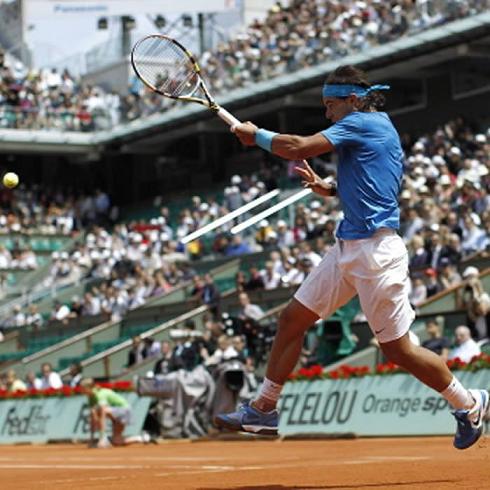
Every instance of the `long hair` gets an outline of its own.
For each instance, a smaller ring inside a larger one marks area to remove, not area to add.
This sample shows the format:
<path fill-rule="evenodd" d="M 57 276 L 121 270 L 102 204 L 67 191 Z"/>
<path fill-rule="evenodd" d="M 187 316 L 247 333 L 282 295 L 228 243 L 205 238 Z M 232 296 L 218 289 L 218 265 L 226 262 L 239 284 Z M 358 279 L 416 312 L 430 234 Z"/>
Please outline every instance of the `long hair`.
<path fill-rule="evenodd" d="M 326 84 L 351 85 L 357 85 L 368 89 L 371 85 L 368 80 L 365 72 L 351 65 L 344 65 L 339 67 L 327 76 Z M 360 98 L 360 105 L 359 110 L 363 112 L 368 112 L 382 108 L 385 103 L 385 96 L 378 91 L 370 93 L 364 97 Z"/>

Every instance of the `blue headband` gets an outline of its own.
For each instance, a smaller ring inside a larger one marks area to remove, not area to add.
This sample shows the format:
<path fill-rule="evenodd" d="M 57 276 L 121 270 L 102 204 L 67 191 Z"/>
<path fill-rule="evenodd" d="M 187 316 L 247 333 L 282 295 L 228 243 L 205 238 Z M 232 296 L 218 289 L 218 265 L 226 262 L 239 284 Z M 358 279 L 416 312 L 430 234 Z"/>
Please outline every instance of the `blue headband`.
<path fill-rule="evenodd" d="M 374 91 L 387 90 L 391 89 L 389 85 L 374 85 L 368 88 L 365 88 L 358 85 L 325 84 L 323 87 L 323 97 L 347 97 L 353 94 L 359 97 L 363 97 Z"/>

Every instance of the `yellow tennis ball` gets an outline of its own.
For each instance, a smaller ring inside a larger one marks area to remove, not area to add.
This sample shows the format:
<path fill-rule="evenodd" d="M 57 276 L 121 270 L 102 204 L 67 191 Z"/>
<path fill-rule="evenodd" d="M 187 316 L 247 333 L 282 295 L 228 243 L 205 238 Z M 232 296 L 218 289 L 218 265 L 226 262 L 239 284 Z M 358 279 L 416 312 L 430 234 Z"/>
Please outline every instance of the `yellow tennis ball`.
<path fill-rule="evenodd" d="M 17 174 L 12 172 L 9 172 L 4 175 L 3 180 L 3 184 L 8 188 L 13 188 L 17 186 L 19 182 L 19 178 Z"/>

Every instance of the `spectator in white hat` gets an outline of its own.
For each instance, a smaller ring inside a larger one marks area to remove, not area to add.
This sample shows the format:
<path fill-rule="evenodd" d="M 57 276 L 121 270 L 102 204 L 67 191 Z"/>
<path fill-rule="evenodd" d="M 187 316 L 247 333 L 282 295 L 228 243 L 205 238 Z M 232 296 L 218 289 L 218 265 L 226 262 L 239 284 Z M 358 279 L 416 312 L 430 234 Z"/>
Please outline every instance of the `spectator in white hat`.
<path fill-rule="evenodd" d="M 284 262 L 284 273 L 281 278 L 282 285 L 286 287 L 300 284 L 304 278 L 304 274 L 300 272 L 296 265 L 297 260 L 292 257 L 288 257 Z"/>
<path fill-rule="evenodd" d="M 293 246 L 295 243 L 294 235 L 292 231 L 288 229 L 287 223 L 283 220 L 279 220 L 277 223 L 277 244 L 280 248 Z"/>
<path fill-rule="evenodd" d="M 462 286 L 458 291 L 458 308 L 466 310 L 467 316 L 467 324 L 476 338 L 483 338 L 489 335 L 486 317 L 490 310 L 490 298 L 487 292 L 485 292 L 483 285 L 479 278 L 479 270 L 473 266 L 468 266 L 463 272 L 463 282 Z"/>
<path fill-rule="evenodd" d="M 233 175 L 231 179 L 231 184 L 235 186 L 240 186 L 240 185 L 242 182 L 242 178 L 238 175 Z"/>
<path fill-rule="evenodd" d="M 269 235 L 272 230 L 272 228 L 268 221 L 269 220 L 264 219 L 259 222 L 258 227 L 259 228 L 255 235 L 255 238 L 256 242 L 262 246 L 268 245 Z"/>
<path fill-rule="evenodd" d="M 237 185 L 233 185 L 225 189 L 225 204 L 226 208 L 230 211 L 237 209 L 243 205 L 243 198 Z"/>

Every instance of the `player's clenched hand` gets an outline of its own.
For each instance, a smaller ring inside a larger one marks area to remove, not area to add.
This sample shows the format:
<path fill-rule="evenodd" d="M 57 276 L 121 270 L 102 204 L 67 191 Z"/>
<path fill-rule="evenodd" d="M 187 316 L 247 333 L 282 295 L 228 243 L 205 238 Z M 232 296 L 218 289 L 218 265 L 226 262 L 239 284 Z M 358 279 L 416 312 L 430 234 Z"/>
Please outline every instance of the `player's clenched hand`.
<path fill-rule="evenodd" d="M 335 187 L 327 183 L 317 175 L 309 165 L 306 160 L 302 160 L 302 166 L 296 166 L 294 169 L 297 174 L 300 175 L 303 180 L 303 185 L 305 188 L 309 188 L 314 192 L 320 195 L 325 196 L 330 196 L 334 194 L 333 189 Z"/>
<path fill-rule="evenodd" d="M 259 128 L 248 120 L 247 122 L 231 127 L 231 131 L 238 137 L 241 143 L 247 146 L 251 146 L 255 145 L 255 134 Z"/>

